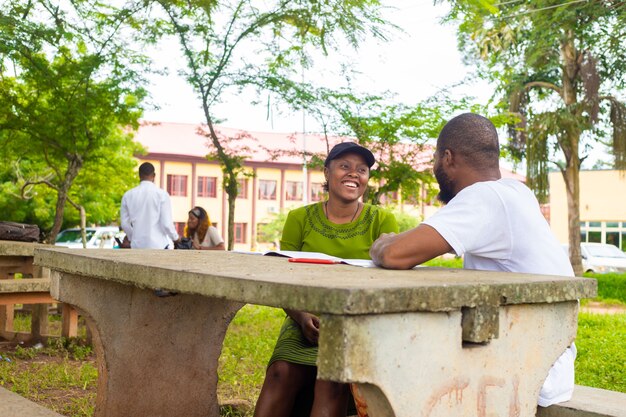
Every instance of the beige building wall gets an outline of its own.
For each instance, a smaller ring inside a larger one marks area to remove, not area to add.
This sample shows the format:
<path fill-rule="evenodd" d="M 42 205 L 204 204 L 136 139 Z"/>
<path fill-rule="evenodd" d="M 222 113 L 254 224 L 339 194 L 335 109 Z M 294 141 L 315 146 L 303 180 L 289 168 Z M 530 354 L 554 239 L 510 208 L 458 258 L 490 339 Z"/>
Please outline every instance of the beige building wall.
<path fill-rule="evenodd" d="M 246 195 L 236 198 L 235 221 L 239 233 L 243 233 L 243 242 L 234 244 L 234 250 L 251 251 L 264 251 L 276 249 L 274 242 L 258 242 L 258 230 L 260 224 L 267 223 L 280 213 L 285 213 L 304 204 L 303 199 L 288 199 L 289 182 L 302 184 L 306 178 L 300 165 L 271 162 L 260 163 L 251 163 L 246 168 L 247 176 L 240 177 L 247 183 Z M 160 155 L 149 155 L 146 159 L 140 158 L 139 163 L 150 162 L 155 166 L 156 175 L 155 184 L 164 190 L 168 190 L 168 175 L 186 176 L 186 192 L 184 196 L 171 195 L 173 219 L 181 233 L 187 219 L 189 210 L 194 206 L 200 206 L 206 209 L 212 222 L 227 243 L 228 237 L 227 225 L 228 207 L 227 196 L 224 190 L 222 172 L 219 164 L 195 157 L 162 154 Z M 312 196 L 313 189 L 319 190 L 325 181 L 322 169 L 309 169 L 306 174 L 308 198 L 306 202 L 310 203 L 326 199 L 325 195 L 319 193 Z M 412 215 L 421 220 L 436 211 L 436 207 L 428 206 L 421 207 L 410 204 L 395 202 L 390 208 Z M 198 197 L 198 177 L 214 178 L 216 191 L 213 197 Z M 260 199 L 260 181 L 276 181 L 276 195 L 274 199 Z"/>
<path fill-rule="evenodd" d="M 604 231 L 602 241 L 606 243 L 606 234 L 614 230 L 617 234 L 626 231 L 626 171 L 606 170 L 580 171 L 580 218 L 583 229 Z M 549 174 L 550 192 L 550 226 L 561 243 L 568 243 L 567 199 L 564 181 L 561 172 L 554 172 Z"/>

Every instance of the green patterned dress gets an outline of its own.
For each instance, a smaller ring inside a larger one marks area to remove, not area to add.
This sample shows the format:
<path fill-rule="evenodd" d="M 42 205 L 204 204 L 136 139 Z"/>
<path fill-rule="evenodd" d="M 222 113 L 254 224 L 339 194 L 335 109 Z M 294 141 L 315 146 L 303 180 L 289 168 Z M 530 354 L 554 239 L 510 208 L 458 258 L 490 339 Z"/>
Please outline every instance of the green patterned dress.
<path fill-rule="evenodd" d="M 326 219 L 323 203 L 320 202 L 295 209 L 289 212 L 283 231 L 280 250 L 318 252 L 346 259 L 369 259 L 369 249 L 373 242 L 383 233 L 398 232 L 398 228 L 394 215 L 376 206 L 365 204 L 358 218 L 347 224 L 335 224 Z M 305 338 L 300 327 L 294 320 L 287 316 L 284 322 L 272 356 L 269 365 L 278 360 L 282 360 L 293 363 L 312 366 L 316 366 L 318 347 L 309 343 Z"/>

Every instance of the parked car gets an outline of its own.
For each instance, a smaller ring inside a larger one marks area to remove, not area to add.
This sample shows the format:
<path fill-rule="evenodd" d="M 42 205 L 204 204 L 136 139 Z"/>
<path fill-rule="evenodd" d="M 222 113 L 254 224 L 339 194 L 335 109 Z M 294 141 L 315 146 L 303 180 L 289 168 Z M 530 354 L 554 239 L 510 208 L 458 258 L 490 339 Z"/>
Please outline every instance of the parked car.
<path fill-rule="evenodd" d="M 116 226 L 107 226 L 105 227 L 87 227 L 85 230 L 87 243 L 86 248 L 91 249 L 105 248 L 109 249 L 117 247 L 115 237 L 120 238 L 120 229 Z M 80 228 L 73 228 L 71 229 L 65 229 L 58 234 L 55 245 L 71 248 L 83 248 Z"/>
<path fill-rule="evenodd" d="M 626 272 L 626 254 L 617 247 L 611 244 L 593 243 L 581 243 L 581 252 L 583 268 L 585 272 L 601 273 L 622 272 Z M 567 251 L 568 246 L 564 244 L 564 249 Z"/>

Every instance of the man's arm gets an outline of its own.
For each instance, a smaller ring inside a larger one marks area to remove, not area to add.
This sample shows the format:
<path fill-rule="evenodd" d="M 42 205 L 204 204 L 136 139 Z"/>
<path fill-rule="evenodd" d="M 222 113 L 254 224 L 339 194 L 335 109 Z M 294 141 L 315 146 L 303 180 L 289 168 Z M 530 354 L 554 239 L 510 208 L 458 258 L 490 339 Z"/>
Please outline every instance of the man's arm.
<path fill-rule="evenodd" d="M 422 224 L 411 230 L 398 234 L 383 234 L 373 243 L 370 249 L 370 255 L 374 263 L 379 266 L 390 269 L 408 269 L 441 255 L 449 252 L 453 249 L 444 238 L 432 227 L 424 224 Z"/>
<path fill-rule="evenodd" d="M 159 221 L 162 229 L 171 240 L 175 242 L 179 240 L 180 238 L 174 226 L 171 207 L 171 202 L 169 196 L 165 193 L 161 201 L 161 205 L 160 216 Z"/>
<path fill-rule="evenodd" d="M 120 213 L 120 221 L 122 229 L 125 233 L 128 241 L 132 241 L 132 236 L 133 230 L 129 210 L 127 206 L 126 195 L 124 195 L 122 199 Z"/>

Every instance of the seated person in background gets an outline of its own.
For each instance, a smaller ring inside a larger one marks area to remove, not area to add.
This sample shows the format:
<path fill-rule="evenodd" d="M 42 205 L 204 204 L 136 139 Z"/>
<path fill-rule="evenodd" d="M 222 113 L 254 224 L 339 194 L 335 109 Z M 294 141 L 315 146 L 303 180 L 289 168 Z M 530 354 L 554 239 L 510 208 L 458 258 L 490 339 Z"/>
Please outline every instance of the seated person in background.
<path fill-rule="evenodd" d="M 369 247 L 382 233 L 397 232 L 397 224 L 394 216 L 379 207 L 360 202 L 368 184 L 370 169 L 375 162 L 373 154 L 367 149 L 352 142 L 344 142 L 333 147 L 325 161 L 324 173 L 326 178 L 324 188 L 328 193 L 327 201 L 312 204 L 290 211 L 283 229 L 280 250 L 321 252 L 342 258 L 369 259 Z M 311 411 L 306 411 L 306 416 L 346 417 L 349 398 L 349 385 L 328 381 L 316 380 L 319 327 L 319 318 L 307 311 L 285 310 L 287 315 L 268 366 L 263 386 L 254 413 L 254 417 L 291 417 L 293 411 L 303 407 L 295 401 L 307 390 L 313 390 L 313 402 Z"/>
<path fill-rule="evenodd" d="M 197 206 L 188 212 L 188 220 L 184 230 L 184 236 L 192 239 L 192 248 L 200 250 L 225 250 L 224 241 L 215 227 L 211 225 L 208 213 L 201 207 Z"/>
<path fill-rule="evenodd" d="M 569 259 L 552 233 L 531 190 L 518 180 L 501 178 L 499 167 L 499 143 L 496 129 L 489 120 L 476 114 L 466 113 L 451 119 L 443 128 L 438 138 L 434 159 L 434 171 L 440 190 L 438 198 L 447 205 L 415 228 L 397 235 L 389 234 L 381 236 L 371 247 L 370 254 L 374 263 L 385 268 L 396 269 L 407 269 L 451 251 L 464 258 L 464 268 L 471 269 L 568 276 L 574 276 Z M 574 385 L 574 363 L 576 348 L 572 343 L 553 365 L 539 395 L 538 404 L 544 407 L 571 399 Z"/>

